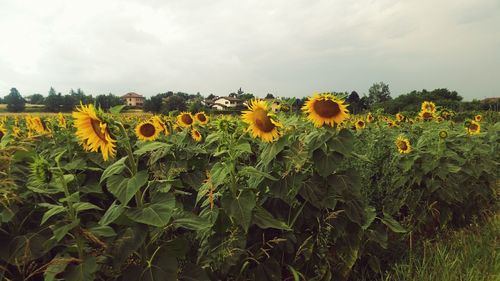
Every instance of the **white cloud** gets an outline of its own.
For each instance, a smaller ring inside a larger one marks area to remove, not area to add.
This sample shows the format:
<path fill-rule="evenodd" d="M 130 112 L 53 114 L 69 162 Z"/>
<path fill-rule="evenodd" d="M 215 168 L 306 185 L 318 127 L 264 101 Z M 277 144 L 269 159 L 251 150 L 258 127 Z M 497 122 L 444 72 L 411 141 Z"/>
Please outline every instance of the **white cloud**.
<path fill-rule="evenodd" d="M 387 0 L 322 0 L 232 1 L 228 0 L 200 1 L 127 1 L 119 0 L 97 1 L 38 1 L 0 0 L 0 95 L 7 93 L 9 88 L 15 86 L 25 95 L 37 92 L 45 94 L 51 85 L 63 92 L 79 87 L 92 94 L 112 92 L 118 95 L 131 90 L 150 95 L 169 90 L 179 91 L 224 94 L 239 88 L 261 95 L 271 92 L 280 95 L 303 96 L 315 91 L 336 91 L 355 90 L 364 93 L 373 82 L 384 81 L 389 83 L 394 94 L 406 93 L 414 89 L 445 87 L 456 90 L 468 99 L 498 95 L 500 71 L 500 6 L 496 0 L 461 0 L 451 1 L 409 0 L 405 1 Z"/>

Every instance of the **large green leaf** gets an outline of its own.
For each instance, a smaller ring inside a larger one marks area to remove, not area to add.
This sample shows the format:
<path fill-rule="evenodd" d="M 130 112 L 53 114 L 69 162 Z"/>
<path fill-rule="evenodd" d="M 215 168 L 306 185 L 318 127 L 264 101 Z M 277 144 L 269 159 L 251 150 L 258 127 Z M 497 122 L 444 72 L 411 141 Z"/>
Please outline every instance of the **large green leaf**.
<path fill-rule="evenodd" d="M 145 154 L 145 153 L 160 149 L 169 150 L 172 146 L 172 144 L 168 144 L 163 142 L 143 142 L 135 152 L 134 150 L 134 154 L 139 156 Z"/>
<path fill-rule="evenodd" d="M 328 141 L 328 145 L 329 149 L 340 153 L 346 156 L 348 156 L 351 152 L 353 148 L 354 143 L 354 139 L 353 135 L 350 131 L 346 129 L 341 129 L 343 130 L 340 130 L 339 134 Z"/>
<path fill-rule="evenodd" d="M 83 262 L 77 265 L 70 265 L 66 271 L 64 275 L 64 280 L 71 281 L 88 281 L 95 280 L 95 274 L 97 270 L 97 265 L 95 257 L 91 256 L 87 256 L 83 261 Z"/>
<path fill-rule="evenodd" d="M 107 178 L 113 175 L 120 174 L 125 168 L 125 161 L 127 160 L 128 156 L 126 156 L 118 160 L 106 168 L 101 176 L 100 181 L 100 183 L 104 182 Z"/>
<path fill-rule="evenodd" d="M 114 221 L 123 213 L 125 209 L 124 209 L 123 205 L 118 205 L 116 199 L 112 204 L 106 211 L 99 221 L 100 225 L 104 226 L 108 225 Z"/>
<path fill-rule="evenodd" d="M 390 214 L 383 212 L 384 217 L 380 219 L 382 222 L 394 232 L 399 233 L 406 233 L 407 231 L 404 227 L 400 225 L 400 223 L 393 218 Z"/>
<path fill-rule="evenodd" d="M 255 195 L 251 190 L 243 190 L 236 199 L 229 195 L 223 197 L 222 202 L 222 206 L 229 216 L 235 219 L 235 222 L 241 226 L 246 233 L 250 224 L 251 219 L 253 210 L 256 204 L 256 200 Z"/>
<path fill-rule="evenodd" d="M 66 208 L 62 206 L 58 205 L 55 205 L 47 203 L 41 203 L 40 206 L 49 208 L 44 214 L 41 221 L 40 225 L 44 224 L 45 222 L 53 216 L 63 212 L 66 211 Z"/>
<path fill-rule="evenodd" d="M 254 210 L 253 217 L 253 222 L 258 226 L 263 229 L 272 228 L 284 230 L 291 230 L 289 226 L 284 222 L 277 219 L 273 217 L 274 216 L 261 206 L 256 206 Z"/>
<path fill-rule="evenodd" d="M 320 176 L 325 177 L 326 177 L 332 174 L 335 169 L 335 167 L 336 169 L 343 158 L 340 154 L 335 152 L 328 154 L 328 155 L 324 153 L 322 149 L 318 149 L 313 152 L 313 160 L 316 170 Z"/>
<path fill-rule="evenodd" d="M 133 198 L 136 193 L 140 188 L 146 184 L 149 176 L 147 169 L 139 172 L 133 177 L 129 179 L 122 177 L 118 175 L 110 177 L 108 181 L 108 189 L 123 205 L 127 205 L 129 201 Z"/>
<path fill-rule="evenodd" d="M 210 172 L 211 177 L 211 181 L 214 187 L 214 188 L 223 183 L 227 176 L 229 172 L 229 168 L 226 163 L 222 162 L 216 162 L 218 163 L 214 164 Z"/>
<path fill-rule="evenodd" d="M 103 209 L 91 203 L 87 202 L 77 202 L 72 205 L 75 211 L 78 213 L 83 211 L 95 209 L 96 210 L 101 210 Z"/>
<path fill-rule="evenodd" d="M 127 210 L 126 215 L 132 220 L 141 223 L 158 227 L 166 226 L 169 222 L 175 205 L 175 197 L 170 194 L 158 194 L 154 199 L 153 203 L 149 203 L 140 208 L 135 208 Z"/>

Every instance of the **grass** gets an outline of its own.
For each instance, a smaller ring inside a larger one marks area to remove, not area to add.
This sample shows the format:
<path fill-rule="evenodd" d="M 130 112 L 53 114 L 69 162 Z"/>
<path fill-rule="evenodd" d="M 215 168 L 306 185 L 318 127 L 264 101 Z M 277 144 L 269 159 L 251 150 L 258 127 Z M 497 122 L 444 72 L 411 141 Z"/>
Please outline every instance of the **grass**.
<path fill-rule="evenodd" d="M 463 230 L 445 234 L 434 241 L 426 241 L 419 253 L 414 253 L 413 256 L 393 266 L 393 268 L 382 276 L 381 280 L 387 281 L 392 280 L 399 280 L 420 281 L 424 280 L 441 281 L 489 281 L 500 280 L 500 215 L 496 215 L 486 223 L 481 225 L 473 225 Z"/>

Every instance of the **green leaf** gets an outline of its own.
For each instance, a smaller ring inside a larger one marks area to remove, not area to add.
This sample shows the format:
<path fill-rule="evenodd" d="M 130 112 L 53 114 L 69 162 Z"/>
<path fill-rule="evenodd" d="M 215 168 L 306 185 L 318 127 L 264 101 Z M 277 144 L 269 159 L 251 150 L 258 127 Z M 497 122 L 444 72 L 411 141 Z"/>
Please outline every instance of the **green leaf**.
<path fill-rule="evenodd" d="M 63 223 L 59 224 L 62 226 L 55 226 L 57 227 L 53 229 L 54 236 L 52 237 L 58 242 L 63 238 L 67 235 L 66 234 L 80 223 L 79 219 L 78 219 L 68 224 Z"/>
<path fill-rule="evenodd" d="M 118 205 L 116 199 L 101 218 L 99 222 L 99 225 L 104 226 L 108 225 L 114 221 L 123 213 L 125 209 L 124 209 L 123 205 Z"/>
<path fill-rule="evenodd" d="M 138 150 L 134 151 L 135 156 L 136 155 L 140 155 L 138 156 L 145 154 L 145 153 L 160 149 L 170 150 L 170 149 L 172 146 L 172 144 L 169 144 L 161 142 L 142 142 Z"/>
<path fill-rule="evenodd" d="M 120 176 L 114 176 L 110 178 L 114 183 L 116 180 L 116 184 L 111 184 L 113 185 L 108 186 L 109 191 L 124 205 L 127 205 L 134 196 L 137 191 L 143 186 L 147 183 L 149 175 L 147 169 L 139 172 L 133 177 L 129 179 L 123 178 Z"/>
<path fill-rule="evenodd" d="M 55 205 L 46 203 L 41 203 L 40 206 L 50 208 L 44 214 L 41 221 L 40 225 L 42 225 L 49 219 L 53 216 L 63 212 L 66 210 L 65 207 L 59 205 Z"/>
<path fill-rule="evenodd" d="M 346 129 L 341 129 L 343 130 L 340 130 L 339 134 L 328 141 L 328 146 L 331 150 L 336 151 L 344 155 L 344 156 L 348 156 L 352 151 L 353 149 L 354 139 L 353 135 L 350 131 Z"/>
<path fill-rule="evenodd" d="M 251 147 L 249 143 L 245 141 L 245 142 L 240 143 L 230 149 L 234 150 L 232 151 L 236 151 L 240 154 L 244 153 L 248 153 L 251 154 L 252 152 L 252 151 Z"/>
<path fill-rule="evenodd" d="M 166 226 L 169 222 L 175 205 L 175 197 L 170 194 L 158 194 L 154 199 L 153 203 L 146 204 L 141 208 L 136 208 L 127 210 L 127 216 L 132 220 L 141 223 L 158 227 Z"/>
<path fill-rule="evenodd" d="M 64 280 L 71 281 L 88 281 L 95 280 L 95 274 L 97 270 L 97 265 L 95 257 L 91 256 L 87 256 L 83 261 L 83 262 L 77 265 L 73 265 L 69 266 L 64 275 Z"/>
<path fill-rule="evenodd" d="M 214 164 L 210 172 L 211 177 L 211 181 L 214 187 L 214 188 L 223 183 L 227 176 L 229 172 L 229 169 L 227 165 L 223 162 L 216 162 L 218 163 Z"/>
<path fill-rule="evenodd" d="M 124 170 L 125 166 L 125 161 L 127 160 L 128 156 L 126 156 L 118 160 L 106 168 L 101 176 L 100 183 L 101 183 L 109 177 L 113 175 L 120 174 Z"/>
<path fill-rule="evenodd" d="M 405 233 L 408 231 L 402 226 L 401 226 L 399 222 L 394 219 L 391 215 L 384 212 L 383 215 L 385 216 L 379 220 L 383 221 L 382 222 L 394 232 L 399 233 Z"/>
<path fill-rule="evenodd" d="M 273 217 L 274 216 L 261 206 L 256 206 L 254 210 L 253 217 L 253 222 L 258 226 L 263 229 L 272 228 L 284 230 L 291 230 L 289 226 L 284 222 L 277 219 Z"/>
<path fill-rule="evenodd" d="M 56 275 L 64 271 L 69 263 L 73 261 L 73 259 L 72 258 L 58 255 L 57 256 L 53 258 L 44 271 L 44 281 L 53 281 L 60 280 L 58 277 L 56 280 Z"/>
<path fill-rule="evenodd" d="M 87 202 L 77 202 L 79 203 L 75 203 L 72 205 L 76 212 L 78 213 L 83 211 L 95 209 L 96 210 L 101 210 L 103 209 L 91 203 Z"/>
<path fill-rule="evenodd" d="M 116 233 L 112 227 L 108 226 L 96 226 L 89 229 L 90 231 L 91 232 L 97 236 L 102 237 L 111 237 L 116 236 Z"/>
<path fill-rule="evenodd" d="M 288 143 L 288 138 L 284 137 L 283 137 L 278 140 L 278 141 L 270 143 L 271 144 L 266 144 L 260 155 L 261 158 L 260 161 L 263 165 L 267 165 L 268 164 L 285 148 Z"/>
<path fill-rule="evenodd" d="M 212 223 L 207 220 L 193 214 L 185 212 L 183 212 L 180 216 L 176 216 L 174 220 L 173 219 L 173 224 L 179 227 L 196 231 L 203 231 L 211 227 Z"/>
<path fill-rule="evenodd" d="M 256 204 L 256 200 L 255 195 L 251 190 L 243 190 L 237 198 L 234 198 L 230 195 L 222 198 L 222 206 L 229 216 L 235 219 L 235 222 L 241 226 L 245 232 L 247 232 L 251 219 L 253 210 Z"/>
<path fill-rule="evenodd" d="M 368 228 L 372 223 L 376 217 L 376 210 L 374 207 L 370 206 L 369 206 L 365 208 L 366 217 L 366 221 L 365 222 L 362 226 L 363 230 L 369 229 Z"/>
<path fill-rule="evenodd" d="M 126 105 L 118 105 L 111 107 L 109 110 L 110 113 L 115 114 L 115 115 L 120 113 L 123 109 L 124 107 L 125 109 Z"/>
<path fill-rule="evenodd" d="M 313 160 L 316 170 L 320 176 L 325 177 L 326 177 L 332 174 L 337 166 L 339 164 L 343 157 L 338 153 L 333 152 L 329 155 L 325 154 L 322 149 L 318 149 L 313 152 Z"/>
<path fill-rule="evenodd" d="M 264 177 L 271 180 L 275 181 L 279 180 L 268 173 L 264 172 L 259 170 L 254 167 L 250 166 L 246 166 L 238 172 L 242 175 L 253 176 L 251 175 L 256 176 Z"/>

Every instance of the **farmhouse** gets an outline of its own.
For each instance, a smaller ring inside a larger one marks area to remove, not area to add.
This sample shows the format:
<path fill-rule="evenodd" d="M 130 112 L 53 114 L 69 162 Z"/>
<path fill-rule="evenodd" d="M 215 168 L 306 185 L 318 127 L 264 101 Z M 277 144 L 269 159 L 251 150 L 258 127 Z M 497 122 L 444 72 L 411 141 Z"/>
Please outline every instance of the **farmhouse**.
<path fill-rule="evenodd" d="M 206 102 L 207 105 L 214 109 L 221 110 L 229 109 L 238 107 L 239 106 L 243 105 L 243 100 L 239 99 L 235 97 L 227 96 L 229 97 L 218 97 L 210 101 Z"/>
<path fill-rule="evenodd" d="M 129 92 L 121 97 L 125 102 L 125 104 L 129 106 L 133 106 L 142 107 L 144 103 L 144 97 L 141 95 L 134 92 Z"/>

